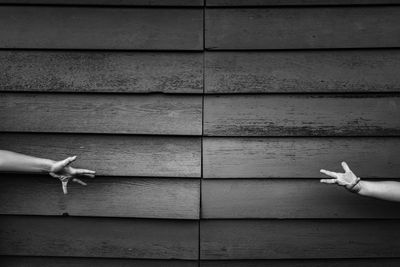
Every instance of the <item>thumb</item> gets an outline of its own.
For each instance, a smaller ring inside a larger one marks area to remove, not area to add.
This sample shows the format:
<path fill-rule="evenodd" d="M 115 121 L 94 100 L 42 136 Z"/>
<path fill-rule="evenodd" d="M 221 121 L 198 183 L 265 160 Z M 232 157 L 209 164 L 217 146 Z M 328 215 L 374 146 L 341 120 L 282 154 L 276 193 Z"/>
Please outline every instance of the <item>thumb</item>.
<path fill-rule="evenodd" d="M 61 165 L 62 167 L 66 167 L 76 160 L 77 156 L 72 156 L 74 157 L 69 157 L 65 159 L 62 161 L 61 160 Z"/>

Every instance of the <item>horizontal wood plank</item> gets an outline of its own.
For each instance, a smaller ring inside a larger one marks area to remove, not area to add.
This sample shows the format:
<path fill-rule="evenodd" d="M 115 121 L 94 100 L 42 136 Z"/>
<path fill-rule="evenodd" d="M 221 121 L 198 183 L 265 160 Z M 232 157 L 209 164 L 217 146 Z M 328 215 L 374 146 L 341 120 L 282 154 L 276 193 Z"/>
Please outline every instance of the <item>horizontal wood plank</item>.
<path fill-rule="evenodd" d="M 205 178 L 320 178 L 325 177 L 318 171 L 323 168 L 334 171 L 341 171 L 340 161 L 346 161 L 358 176 L 364 178 L 400 178 L 400 138 L 394 138 L 267 138 L 215 138 L 209 137 L 203 139 L 203 173 Z"/>
<path fill-rule="evenodd" d="M 0 214 L 31 215 L 57 215 L 68 214 L 74 216 L 124 217 L 149 218 L 188 219 L 199 219 L 199 179 L 173 179 L 106 177 L 98 177 L 94 180 L 88 179 L 82 179 L 88 182 L 88 186 L 84 187 L 71 182 L 68 187 L 69 192 L 66 196 L 62 194 L 61 185 L 59 181 L 48 176 L 16 175 L 3 174 L 0 180 Z"/>
<path fill-rule="evenodd" d="M 51 217 L 33 216 L 0 216 L 0 254 L 5 255 L 50 256 L 126 258 L 182 259 L 193 260 L 198 258 L 198 222 L 181 220 L 145 220 L 106 218 Z"/>
<path fill-rule="evenodd" d="M 293 5 L 297 6 L 310 5 L 372 5 L 379 4 L 377 5 L 388 4 L 400 4 L 400 0 L 207 0 L 206 5 L 209 6 L 289 6 Z"/>
<path fill-rule="evenodd" d="M 124 6 L 203 6 L 203 0 L 0 0 L 0 4 L 41 4 L 48 5 L 46 4 L 57 5 L 101 5 Z"/>
<path fill-rule="evenodd" d="M 306 7 L 301 9 L 295 8 L 271 8 L 217 9 L 207 9 L 205 18 L 206 30 L 206 49 L 309 49 L 332 48 L 360 48 L 383 47 L 400 47 L 400 6 L 374 6 L 364 7 Z"/>
<path fill-rule="evenodd" d="M 10 150 L 30 155 L 57 160 L 61 160 L 69 156 L 75 155 L 79 156 L 74 166 L 82 167 L 95 170 L 97 175 L 112 176 L 144 176 L 179 177 L 200 177 L 200 158 L 201 142 L 200 138 L 186 137 L 124 136 L 88 135 L 64 134 L 33 134 L 11 133 L 0 133 L 0 145 L 1 149 Z"/>
<path fill-rule="evenodd" d="M 278 259 L 272 260 L 229 260 L 201 261 L 200 266 L 205 267 L 263 267 L 267 266 L 282 267 L 318 267 L 322 266 L 329 267 L 352 267 L 356 266 L 371 267 L 381 266 L 388 267 L 397 267 L 400 263 L 400 259 L 396 258 L 386 259 L 382 259 L 377 258 L 373 259 L 319 259 L 297 260 L 299 259 L 287 260 Z"/>
<path fill-rule="evenodd" d="M 58 94 L 0 93 L 0 131 L 79 133 L 135 134 L 192 135 L 202 135 L 202 96 L 167 95 L 135 95 L 115 94 L 111 96 L 107 94 Z"/>
<path fill-rule="evenodd" d="M 55 267 L 53 266 L 62 267 L 89 267 L 93 266 L 100 267 L 197 267 L 198 265 L 197 261 L 179 260 L 160 260 L 122 259 L 90 258 L 57 257 L 43 257 L 21 256 L 0 256 L 0 263 L 1 263 L 8 267 Z"/>
<path fill-rule="evenodd" d="M 84 51 L 27 51 L 23 50 L 13 51 L 2 50 L 0 54 L 0 91 L 71 92 L 136 93 L 149 93 L 153 92 L 172 93 L 203 93 L 203 59 L 201 53 L 185 52 L 130 52 Z"/>
<path fill-rule="evenodd" d="M 372 136 L 400 136 L 400 96 L 364 95 L 313 95 L 291 95 L 287 96 L 277 95 L 252 95 L 206 96 L 204 103 L 204 134 L 210 136 Z"/>
<path fill-rule="evenodd" d="M 400 225 L 398 220 L 368 220 L 364 221 L 356 220 L 213 220 L 209 221 L 201 221 L 201 246 L 200 259 L 288 259 L 329 258 L 366 258 L 399 257 L 400 253 Z"/>
<path fill-rule="evenodd" d="M 0 11 L 0 24 L 8 26 L 0 28 L 0 48 L 60 49 L 127 49 L 154 50 L 158 49 L 167 50 L 202 50 L 203 22 L 202 9 L 152 9 L 136 8 L 132 9 L 112 8 L 85 8 L 69 7 L 1 6 Z"/>
<path fill-rule="evenodd" d="M 205 93 L 293 93 L 318 92 L 324 93 L 339 92 L 400 92 L 400 78 L 397 71 L 400 67 L 400 49 L 385 49 L 371 50 L 365 49 L 363 50 L 328 50 L 282 51 L 221 52 L 217 51 L 208 51 L 205 55 Z"/>
<path fill-rule="evenodd" d="M 366 198 L 350 193 L 341 187 L 322 184 L 317 180 L 300 179 L 296 180 L 276 179 L 269 180 L 253 179 L 231 179 L 227 180 L 208 180 L 202 181 L 202 218 L 212 219 L 217 218 L 233 218 L 237 219 L 250 218 L 288 218 L 292 219 L 315 218 L 400 218 L 400 214 L 397 212 L 400 208 L 400 204 L 392 202 L 378 200 L 370 198 Z"/>

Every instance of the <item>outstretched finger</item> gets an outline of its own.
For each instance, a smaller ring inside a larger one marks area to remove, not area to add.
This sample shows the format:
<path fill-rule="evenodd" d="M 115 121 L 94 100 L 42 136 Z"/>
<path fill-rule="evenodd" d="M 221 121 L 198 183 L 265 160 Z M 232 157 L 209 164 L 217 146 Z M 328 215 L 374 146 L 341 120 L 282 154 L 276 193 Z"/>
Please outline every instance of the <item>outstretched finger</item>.
<path fill-rule="evenodd" d="M 85 175 L 89 177 L 94 177 L 94 176 L 96 172 L 91 170 L 83 169 L 75 169 L 75 174 L 80 175 Z"/>
<path fill-rule="evenodd" d="M 87 184 L 79 179 L 75 178 L 74 177 L 73 182 L 74 182 L 78 183 L 84 186 L 88 185 Z"/>
<path fill-rule="evenodd" d="M 345 172 L 351 172 L 351 170 L 347 164 L 346 162 L 342 162 L 341 164 Z"/>
<path fill-rule="evenodd" d="M 77 156 L 72 156 L 74 157 L 69 157 L 63 160 L 61 163 L 62 166 L 65 167 L 72 163 L 72 162 L 76 160 Z"/>
<path fill-rule="evenodd" d="M 338 174 L 334 172 L 329 171 L 322 169 L 321 168 L 320 172 L 325 174 L 329 176 L 334 178 L 338 178 Z"/>
<path fill-rule="evenodd" d="M 320 182 L 323 183 L 329 184 L 333 184 L 337 183 L 337 179 L 321 179 Z"/>
<path fill-rule="evenodd" d="M 61 181 L 62 185 L 62 189 L 64 194 L 67 194 L 68 192 L 67 187 L 68 181 Z"/>

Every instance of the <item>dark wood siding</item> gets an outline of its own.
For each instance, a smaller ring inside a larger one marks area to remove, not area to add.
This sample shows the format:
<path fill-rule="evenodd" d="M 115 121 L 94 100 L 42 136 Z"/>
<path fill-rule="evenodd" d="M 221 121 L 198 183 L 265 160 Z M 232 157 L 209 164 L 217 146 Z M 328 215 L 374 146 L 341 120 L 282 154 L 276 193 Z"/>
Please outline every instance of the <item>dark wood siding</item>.
<path fill-rule="evenodd" d="M 42 215 L 60 215 L 110 217 L 135 217 L 142 218 L 199 219 L 199 194 L 200 184 L 197 179 L 147 178 L 119 177 L 98 177 L 94 180 L 89 180 L 90 184 L 86 188 L 73 183 L 69 185 L 69 196 L 60 195 L 60 186 L 58 181 L 39 176 L 23 176 L 9 175 L 2 178 L 2 185 L 0 189 L 0 214 L 10 214 L 21 215 L 25 214 Z"/>
<path fill-rule="evenodd" d="M 206 12 L 206 48 L 211 49 L 299 49 L 358 48 L 383 47 L 398 47 L 400 42 L 400 26 L 398 22 L 400 15 L 400 6 L 392 6 L 364 7 L 307 7 L 300 9 L 291 7 L 281 8 L 262 8 L 256 9 L 252 8 L 230 9 L 211 9 Z"/>
<path fill-rule="evenodd" d="M 200 177 L 201 140 L 197 137 L 186 137 L 164 136 L 157 137 L 151 136 L 115 135 L 94 135 L 72 134 L 49 134 L 29 133 L 25 134 L 17 133 L 0 133 L 0 145 L 2 148 L 32 155 L 61 160 L 69 155 L 77 155 L 80 159 L 77 164 L 90 169 L 96 169 L 98 175 L 113 176 L 151 176 L 184 177 Z"/>
<path fill-rule="evenodd" d="M 400 179 L 400 74 L 400 1 L 396 0 L 282 0 L 165 0 L 71 0 L 0 0 L 0 25 L 0 50 L 0 148 L 57 160 L 74 155 L 79 156 L 75 166 L 97 170 L 98 177 L 88 181 L 88 186 L 70 185 L 68 195 L 63 195 L 58 181 L 46 176 L 23 174 L 1 174 L 0 183 L 0 265 L 9 266 L 268 266 L 398 266 L 400 262 L 399 223 L 399 204 L 359 197 L 338 187 L 319 184 L 321 168 L 340 171 L 340 162 L 344 160 L 364 180 Z"/>
<path fill-rule="evenodd" d="M 2 50 L 0 54 L 0 59 L 3 64 L 0 65 L 0 90 L 14 92 L 18 91 L 45 92 L 82 92 L 91 93 L 95 92 L 110 93 L 147 93 L 151 92 L 172 93 L 203 93 L 202 54 L 189 52 L 141 52 L 133 51 L 127 52 L 83 51 L 10 51 Z"/>
<path fill-rule="evenodd" d="M 144 134 L 185 135 L 201 135 L 202 96 L 134 95 L 115 94 L 111 96 L 107 94 L 26 94 L 0 93 L 0 118 L 2 122 L 0 130 L 5 131 L 35 132 L 86 133 L 129 134 Z"/>
<path fill-rule="evenodd" d="M 318 171 L 322 168 L 341 172 L 340 161 L 346 161 L 355 173 L 363 179 L 382 180 L 397 180 L 400 176 L 400 145 L 399 140 L 400 113 L 398 101 L 400 84 L 399 68 L 400 22 L 398 1 L 340 1 L 208 0 L 205 15 L 205 87 L 203 133 L 203 177 L 201 190 L 200 255 L 202 266 L 397 266 L 400 244 L 397 236 L 400 204 L 365 198 L 352 194 L 337 186 L 321 184 L 318 179 L 325 177 Z"/>
<path fill-rule="evenodd" d="M 8 26 L 0 28 L 0 47 L 6 48 L 49 49 L 132 49 L 149 50 L 153 49 L 176 50 L 201 50 L 203 41 L 202 26 L 202 9 L 151 9 L 137 8 L 133 9 L 109 8 L 98 8 L 54 7 L 44 6 L 40 7 L 30 6 L 1 6 L 0 11 L 0 24 Z"/>
<path fill-rule="evenodd" d="M 201 240 L 202 244 L 201 257 L 205 259 L 284 259 L 319 258 L 355 258 L 394 257 L 400 253 L 400 229 L 399 221 L 395 220 L 380 221 L 370 220 L 361 221 L 355 220 L 261 220 L 222 220 L 202 221 L 201 232 Z"/>
<path fill-rule="evenodd" d="M 396 137 L 385 138 L 365 137 L 338 138 L 302 137 L 297 138 L 275 137 L 252 138 L 237 137 L 233 138 L 225 137 L 209 137 L 203 139 L 204 167 L 204 178 L 319 178 L 323 177 L 318 171 L 323 168 L 340 171 L 340 162 L 344 160 L 348 162 L 359 176 L 365 178 L 399 178 L 400 166 L 400 160 L 397 156 L 400 152 L 400 139 Z"/>
<path fill-rule="evenodd" d="M 400 4 L 400 0 L 207 0 L 206 3 L 207 6 L 288 6 L 295 5 L 293 6 L 323 5 L 372 5 L 376 4 L 380 5 L 387 4 Z M 19 0 L 22 1 L 30 1 L 28 0 Z M 32 0 L 38 2 L 38 0 Z M 76 0 L 81 1 L 83 0 Z"/>
<path fill-rule="evenodd" d="M 205 73 L 206 92 L 219 94 L 230 93 L 334 93 L 361 92 L 399 92 L 400 77 L 397 72 L 400 67 L 400 51 L 396 49 L 358 49 L 354 50 L 310 50 L 258 51 L 208 51 L 205 55 L 206 64 Z"/>
<path fill-rule="evenodd" d="M 0 248 L 3 255 L 31 255 L 40 256 L 44 255 L 55 256 L 96 257 L 127 258 L 182 259 L 195 260 L 198 255 L 198 222 L 192 221 L 129 219 L 90 218 L 18 216 L 1 216 L 0 221 Z"/>
<path fill-rule="evenodd" d="M 0 1 L 0 24 L 8 27 L 0 27 L 0 148 L 56 160 L 75 155 L 79 156 L 74 166 L 97 170 L 97 176 L 94 180 L 86 179 L 88 187 L 71 184 L 67 195 L 63 195 L 59 181 L 47 176 L 23 174 L 2 174 L 0 181 L 0 244 L 0 266 L 197 266 L 199 257 L 200 182 L 201 172 L 201 145 L 203 106 L 203 0 L 183 1 L 178 0 L 156 1 L 141 0 L 127 1 L 93 1 L 89 0 L 65 1 L 17 1 Z"/>
<path fill-rule="evenodd" d="M 348 95 L 314 95 L 274 95 L 213 96 L 205 96 L 204 129 L 204 134 L 210 136 L 352 136 L 391 135 L 395 136 L 400 134 L 400 120 L 398 116 L 400 112 L 400 100 L 399 96 L 371 95 Z"/>
<path fill-rule="evenodd" d="M 313 179 L 231 179 L 229 180 L 217 179 L 207 180 L 202 182 L 202 217 L 208 219 L 241 219 L 245 218 L 266 219 L 285 219 L 330 218 L 355 218 L 359 219 L 372 218 L 400 218 L 399 210 L 400 204 L 391 202 L 368 198 L 363 198 L 348 192 L 337 186 L 331 186 L 319 183 Z"/>
<path fill-rule="evenodd" d="M 98 5 L 103 6 L 101 5 L 122 6 L 203 6 L 203 0 L 1 0 L 0 3 L 3 4 L 36 4 L 67 5 Z"/>

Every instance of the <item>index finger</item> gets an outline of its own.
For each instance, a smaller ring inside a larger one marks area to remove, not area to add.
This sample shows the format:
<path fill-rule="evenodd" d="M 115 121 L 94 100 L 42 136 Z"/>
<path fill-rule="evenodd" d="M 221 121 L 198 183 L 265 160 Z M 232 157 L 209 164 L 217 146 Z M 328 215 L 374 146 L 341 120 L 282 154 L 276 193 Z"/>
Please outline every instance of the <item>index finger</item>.
<path fill-rule="evenodd" d="M 325 174 L 329 176 L 334 178 L 338 178 L 338 177 L 337 173 L 329 171 L 322 169 L 321 168 L 320 172 Z"/>

